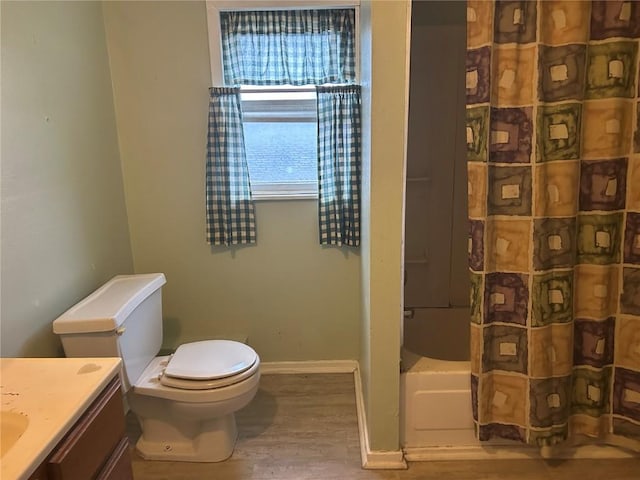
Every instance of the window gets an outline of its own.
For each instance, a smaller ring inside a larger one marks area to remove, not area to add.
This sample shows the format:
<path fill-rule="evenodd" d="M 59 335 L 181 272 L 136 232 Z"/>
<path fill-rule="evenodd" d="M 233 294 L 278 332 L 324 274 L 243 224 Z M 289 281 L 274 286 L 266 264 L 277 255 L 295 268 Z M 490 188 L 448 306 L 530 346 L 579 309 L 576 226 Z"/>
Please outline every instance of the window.
<path fill-rule="evenodd" d="M 241 87 L 241 97 L 244 120 L 245 147 L 254 198 L 287 197 L 316 197 L 318 192 L 317 181 L 317 119 L 316 96 L 314 88 L 284 86 L 280 87 L 252 87 Z"/>
<path fill-rule="evenodd" d="M 271 85 L 267 86 L 247 85 L 243 82 L 241 96 L 245 145 L 253 199 L 294 198 L 318 198 L 317 119 L 316 94 L 314 85 Z M 251 10 L 285 10 L 323 8 L 353 8 L 359 4 L 359 0 L 343 1 L 334 0 L 302 1 L 298 4 L 290 1 L 245 1 L 241 0 L 227 1 L 207 1 L 212 78 L 213 85 L 224 85 L 223 81 L 220 23 L 220 12 Z"/>

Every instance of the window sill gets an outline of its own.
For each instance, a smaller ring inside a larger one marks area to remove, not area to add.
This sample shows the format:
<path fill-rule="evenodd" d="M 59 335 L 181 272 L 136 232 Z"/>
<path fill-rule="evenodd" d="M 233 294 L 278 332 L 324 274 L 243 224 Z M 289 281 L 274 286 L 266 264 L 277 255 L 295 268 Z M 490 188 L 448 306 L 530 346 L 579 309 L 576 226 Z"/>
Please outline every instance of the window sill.
<path fill-rule="evenodd" d="M 314 200 L 318 198 L 317 182 L 293 182 L 289 183 L 283 182 L 281 183 L 276 182 L 272 183 L 257 183 L 252 186 L 252 196 L 253 200 L 261 201 L 280 200 Z"/>
<path fill-rule="evenodd" d="M 291 200 L 318 200 L 318 193 L 304 193 L 300 192 L 296 193 L 282 192 L 252 192 L 252 199 L 255 201 L 269 201 L 276 200 L 274 201 Z"/>

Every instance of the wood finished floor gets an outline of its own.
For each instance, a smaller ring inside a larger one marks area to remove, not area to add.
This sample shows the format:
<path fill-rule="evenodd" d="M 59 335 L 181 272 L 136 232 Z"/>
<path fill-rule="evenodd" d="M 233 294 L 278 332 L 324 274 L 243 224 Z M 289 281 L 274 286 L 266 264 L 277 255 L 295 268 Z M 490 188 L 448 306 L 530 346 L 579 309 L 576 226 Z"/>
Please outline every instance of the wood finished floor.
<path fill-rule="evenodd" d="M 353 378 L 352 374 L 310 375 L 265 375 L 261 378 L 259 391 L 252 403 L 236 415 L 239 437 L 233 456 L 225 462 L 210 464 L 146 461 L 133 452 L 134 479 L 139 480 L 193 480 L 210 479 L 233 480 L 353 480 L 368 479 L 391 480 L 592 480 L 640 480 L 640 459 L 547 461 L 539 460 L 508 460 L 416 462 L 410 463 L 408 470 L 394 471 L 361 470 Z M 133 445 L 140 434 L 136 421 L 130 414 L 127 428 Z"/>

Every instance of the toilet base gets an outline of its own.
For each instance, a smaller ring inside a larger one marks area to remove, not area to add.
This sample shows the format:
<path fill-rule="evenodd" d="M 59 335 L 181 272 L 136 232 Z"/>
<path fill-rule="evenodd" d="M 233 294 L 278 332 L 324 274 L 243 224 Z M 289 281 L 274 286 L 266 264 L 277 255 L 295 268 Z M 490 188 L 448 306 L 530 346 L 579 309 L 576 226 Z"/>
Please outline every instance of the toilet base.
<path fill-rule="evenodd" d="M 136 444 L 136 450 L 144 459 L 153 460 L 199 462 L 218 462 L 223 461 L 230 457 L 233 452 L 237 436 L 237 429 L 234 414 L 232 413 L 221 417 L 191 425 L 182 424 L 179 428 L 155 418 L 140 418 L 143 433 Z M 195 427 L 199 431 L 192 431 Z"/>

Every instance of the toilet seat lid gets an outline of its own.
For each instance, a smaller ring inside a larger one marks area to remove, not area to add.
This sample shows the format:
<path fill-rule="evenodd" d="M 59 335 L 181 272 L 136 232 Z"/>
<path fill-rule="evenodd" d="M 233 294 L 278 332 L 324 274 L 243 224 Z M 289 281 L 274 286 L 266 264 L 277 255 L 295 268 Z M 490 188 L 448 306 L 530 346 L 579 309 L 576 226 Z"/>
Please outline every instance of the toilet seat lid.
<path fill-rule="evenodd" d="M 227 340 L 209 340 L 182 344 L 174 353 L 165 369 L 164 375 L 175 378 L 198 381 L 219 379 L 240 374 L 253 366 L 257 359 L 257 354 L 251 347 L 239 342 Z"/>

